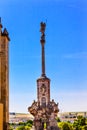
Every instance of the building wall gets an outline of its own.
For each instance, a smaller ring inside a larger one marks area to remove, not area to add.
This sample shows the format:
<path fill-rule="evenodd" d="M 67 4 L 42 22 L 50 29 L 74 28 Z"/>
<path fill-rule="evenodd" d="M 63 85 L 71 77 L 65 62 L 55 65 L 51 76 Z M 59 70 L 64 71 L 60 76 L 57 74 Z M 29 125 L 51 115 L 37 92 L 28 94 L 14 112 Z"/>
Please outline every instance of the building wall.
<path fill-rule="evenodd" d="M 6 29 L 4 29 L 4 30 L 0 35 L 0 103 L 4 104 L 3 105 L 3 130 L 8 130 L 9 128 L 9 124 L 8 126 L 9 122 L 9 61 L 8 57 L 9 59 L 8 53 L 9 55 L 9 44 L 8 44 L 9 42 L 8 33 Z"/>
<path fill-rule="evenodd" d="M 3 130 L 3 104 L 0 103 L 0 130 Z"/>

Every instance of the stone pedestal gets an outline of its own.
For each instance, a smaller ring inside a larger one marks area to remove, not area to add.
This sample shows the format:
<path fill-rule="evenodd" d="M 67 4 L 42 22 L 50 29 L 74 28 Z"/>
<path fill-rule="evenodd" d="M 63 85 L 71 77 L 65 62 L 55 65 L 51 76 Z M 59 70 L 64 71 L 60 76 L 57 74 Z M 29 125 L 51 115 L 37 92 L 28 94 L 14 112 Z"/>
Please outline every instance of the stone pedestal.
<path fill-rule="evenodd" d="M 35 130 L 44 130 L 44 123 L 46 123 L 46 130 L 59 130 L 59 128 L 58 128 L 56 119 L 58 111 L 59 111 L 58 106 L 59 105 L 55 103 L 53 99 L 52 101 L 51 101 L 45 106 L 44 107 L 37 102 L 35 100 L 32 104 L 31 107 L 28 108 L 28 110 L 34 117 L 34 122 Z"/>

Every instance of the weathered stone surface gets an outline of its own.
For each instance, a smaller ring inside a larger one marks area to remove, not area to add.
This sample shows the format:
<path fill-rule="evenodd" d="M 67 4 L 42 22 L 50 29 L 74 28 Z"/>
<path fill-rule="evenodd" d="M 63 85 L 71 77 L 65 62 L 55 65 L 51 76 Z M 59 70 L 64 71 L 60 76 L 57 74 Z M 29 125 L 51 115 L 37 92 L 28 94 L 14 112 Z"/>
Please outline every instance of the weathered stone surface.
<path fill-rule="evenodd" d="M 58 104 L 55 103 L 53 99 L 52 101 L 51 101 L 45 106 L 40 105 L 38 102 L 34 101 L 31 106 L 31 107 L 28 108 L 28 110 L 34 117 L 34 124 L 36 129 L 34 130 L 39 130 L 40 128 L 44 129 L 42 128 L 44 123 L 46 123 L 47 127 L 47 130 L 52 128 L 51 127 L 53 128 L 54 125 L 54 128 L 57 128 L 57 122 L 55 118 L 57 117 L 57 114 L 59 110 L 58 108 Z"/>
<path fill-rule="evenodd" d="M 0 130 L 3 130 L 3 104 L 0 103 Z"/>
<path fill-rule="evenodd" d="M 9 128 L 8 129 L 9 117 L 9 72 L 8 57 L 8 52 L 9 54 L 8 50 L 9 46 L 8 44 L 10 39 L 9 40 L 9 35 L 6 29 L 4 29 L 3 33 L 2 31 L 2 27 L 0 22 L 0 101 L 3 105 L 3 130 L 8 130 Z"/>

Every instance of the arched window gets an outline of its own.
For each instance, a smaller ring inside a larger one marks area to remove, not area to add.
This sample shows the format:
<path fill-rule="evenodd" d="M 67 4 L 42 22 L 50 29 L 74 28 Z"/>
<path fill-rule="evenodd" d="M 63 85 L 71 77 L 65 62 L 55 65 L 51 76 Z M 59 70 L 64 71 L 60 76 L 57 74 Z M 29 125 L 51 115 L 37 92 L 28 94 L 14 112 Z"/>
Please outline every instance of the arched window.
<path fill-rule="evenodd" d="M 42 106 L 45 107 L 46 105 L 46 98 L 44 97 L 42 97 L 41 101 L 42 99 Z"/>

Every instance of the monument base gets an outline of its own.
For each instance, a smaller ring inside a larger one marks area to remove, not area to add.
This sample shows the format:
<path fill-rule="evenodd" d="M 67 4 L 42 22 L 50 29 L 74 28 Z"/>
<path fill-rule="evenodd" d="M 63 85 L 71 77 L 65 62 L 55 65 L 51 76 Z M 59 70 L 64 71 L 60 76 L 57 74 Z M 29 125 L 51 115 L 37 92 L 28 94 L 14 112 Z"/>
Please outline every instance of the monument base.
<path fill-rule="evenodd" d="M 52 101 L 51 101 L 46 105 L 44 106 L 39 104 L 39 102 L 34 101 L 31 106 L 31 107 L 28 108 L 28 110 L 34 117 L 34 127 L 35 129 L 33 130 L 44 130 L 44 126 L 46 123 L 46 130 L 59 130 L 59 128 L 58 128 L 56 119 L 58 111 L 59 111 L 58 106 L 59 105 L 55 103 L 53 99 Z"/>

